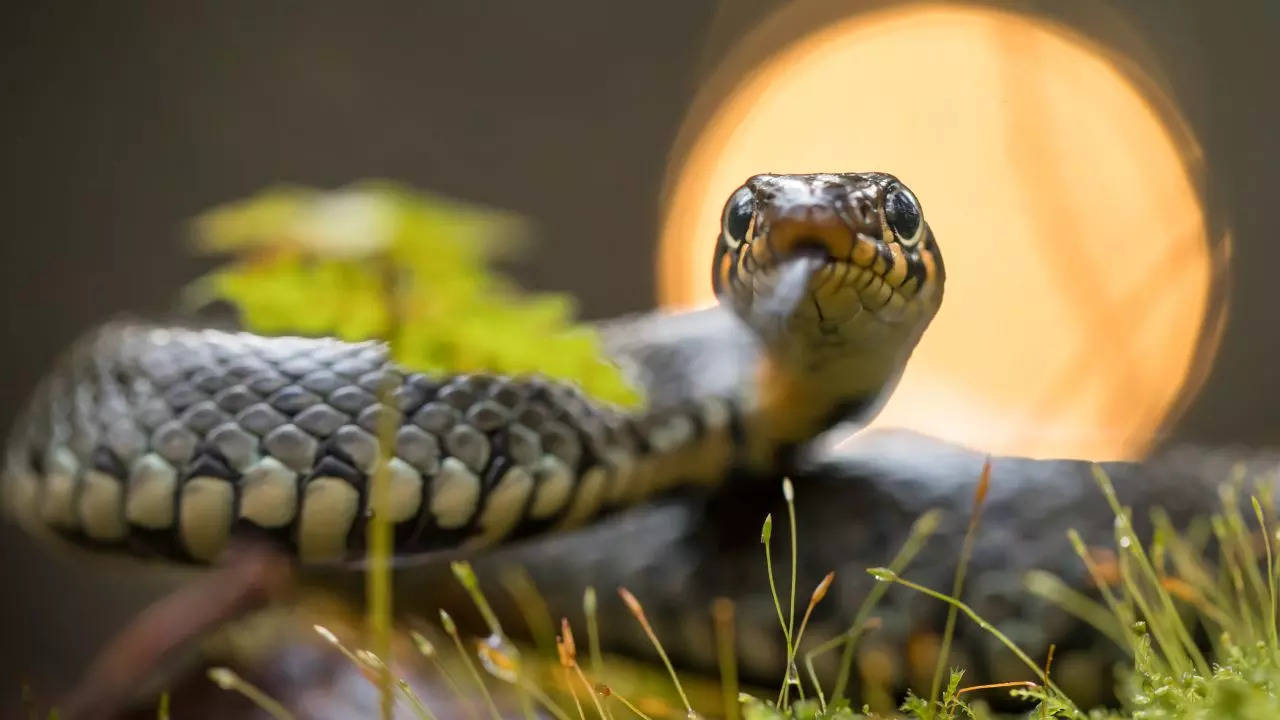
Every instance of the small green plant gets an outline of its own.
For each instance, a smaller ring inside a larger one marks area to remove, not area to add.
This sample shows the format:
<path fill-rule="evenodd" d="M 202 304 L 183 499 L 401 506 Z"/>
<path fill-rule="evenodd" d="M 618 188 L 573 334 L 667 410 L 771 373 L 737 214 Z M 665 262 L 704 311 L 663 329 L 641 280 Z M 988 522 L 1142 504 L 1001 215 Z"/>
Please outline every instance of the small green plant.
<path fill-rule="evenodd" d="M 526 294 L 489 267 L 494 256 L 512 250 L 525 226 L 511 215 L 413 191 L 387 182 L 364 182 L 331 192 L 297 187 L 275 189 L 213 209 L 197 217 L 193 224 L 197 246 L 206 252 L 232 256 L 233 262 L 200 280 L 189 292 L 194 304 L 220 297 L 233 303 L 250 329 L 271 334 L 331 335 L 350 340 L 382 339 L 388 341 L 396 360 L 412 370 L 446 372 L 534 373 L 578 384 L 592 397 L 623 406 L 637 406 L 642 397 L 602 355 L 594 330 L 573 323 L 574 304 L 567 294 Z"/>

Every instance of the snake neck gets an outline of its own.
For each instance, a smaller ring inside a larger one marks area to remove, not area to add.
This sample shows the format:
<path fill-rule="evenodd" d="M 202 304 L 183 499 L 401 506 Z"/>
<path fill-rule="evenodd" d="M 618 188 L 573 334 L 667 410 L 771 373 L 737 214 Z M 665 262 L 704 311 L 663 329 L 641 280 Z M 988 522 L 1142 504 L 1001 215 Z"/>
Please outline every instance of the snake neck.
<path fill-rule="evenodd" d="M 756 369 L 750 398 L 745 401 L 744 424 L 744 464 L 755 473 L 785 472 L 793 455 L 800 446 L 842 422 L 866 423 L 877 413 L 900 376 L 901 361 L 884 353 L 817 353 L 807 356 L 803 362 L 766 353 L 761 356 Z"/>
<path fill-rule="evenodd" d="M 645 393 L 649 403 L 638 422 L 652 438 L 650 458 L 659 465 L 661 484 L 717 482 L 738 469 L 761 477 L 789 470 L 789 459 L 797 448 L 839 422 L 869 420 L 896 383 L 905 359 L 901 354 L 883 350 L 889 343 L 856 349 L 845 346 L 790 346 L 785 352 L 765 348 L 754 331 L 730 310 L 717 307 L 685 313 L 658 313 L 614 321 L 601 328 L 608 353 L 625 368 Z M 730 436 L 717 430 L 725 425 L 716 419 L 726 412 L 732 415 Z M 689 438 L 685 444 L 664 441 L 666 436 Z M 697 427 L 695 433 L 682 429 L 691 424 Z"/>

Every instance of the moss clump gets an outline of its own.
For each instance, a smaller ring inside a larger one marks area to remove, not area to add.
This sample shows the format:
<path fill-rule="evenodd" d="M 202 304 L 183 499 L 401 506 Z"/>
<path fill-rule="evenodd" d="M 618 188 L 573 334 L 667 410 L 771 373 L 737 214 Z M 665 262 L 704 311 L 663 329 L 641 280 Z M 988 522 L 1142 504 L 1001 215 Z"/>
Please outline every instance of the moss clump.
<path fill-rule="evenodd" d="M 638 406 L 642 397 L 603 356 L 594 330 L 573 323 L 574 303 L 566 294 L 523 294 L 515 285 L 491 270 L 490 261 L 522 235 L 522 224 L 511 216 L 419 193 L 386 182 L 365 182 L 332 192 L 295 187 L 275 189 L 208 211 L 194 221 L 197 244 L 207 252 L 232 254 L 233 262 L 202 279 L 192 290 L 197 300 L 220 298 L 235 304 L 249 329 L 270 334 L 333 335 L 347 340 L 388 339 L 398 362 L 413 370 L 443 372 L 490 372 L 515 375 L 534 373 L 574 383 L 599 400 L 623 406 Z"/>

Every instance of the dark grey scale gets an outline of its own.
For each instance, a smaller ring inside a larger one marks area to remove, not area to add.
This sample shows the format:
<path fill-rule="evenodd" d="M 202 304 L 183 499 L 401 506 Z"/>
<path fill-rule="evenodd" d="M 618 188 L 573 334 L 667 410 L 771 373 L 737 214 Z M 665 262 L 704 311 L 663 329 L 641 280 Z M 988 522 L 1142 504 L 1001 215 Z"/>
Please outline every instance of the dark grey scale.
<path fill-rule="evenodd" d="M 544 378 L 540 376 L 529 376 L 525 381 L 528 388 L 528 396 L 531 401 L 541 401 L 545 402 L 551 400 L 553 389 L 552 385 Z"/>
<path fill-rule="evenodd" d="M 415 389 L 422 393 L 425 401 L 433 399 L 443 385 L 443 381 L 439 376 L 435 376 L 422 373 L 412 373 L 407 377 L 406 382 Z"/>
<path fill-rule="evenodd" d="M 510 411 L 515 411 L 523 405 L 527 396 L 521 385 L 504 378 L 491 386 L 488 392 L 489 398 L 503 407 Z"/>
<path fill-rule="evenodd" d="M 460 388 L 464 390 L 471 391 L 475 390 L 471 383 L 472 375 L 467 373 L 456 373 L 447 375 L 442 378 L 441 392 L 449 388 Z"/>
<path fill-rule="evenodd" d="M 128 418 L 124 418 L 106 425 L 103 440 L 107 447 L 127 465 L 131 463 L 145 452 L 147 448 L 147 435 Z"/>
<path fill-rule="evenodd" d="M 583 454 L 583 444 L 575 430 L 562 422 L 552 420 L 544 423 L 539 432 L 542 445 L 546 451 L 557 456 L 578 475 L 584 469 L 581 465 Z"/>
<path fill-rule="evenodd" d="M 463 383 L 454 381 L 440 391 L 437 397 L 438 400 L 464 412 L 476 401 L 476 394 Z"/>
<path fill-rule="evenodd" d="M 260 401 L 261 397 L 243 384 L 234 384 L 220 392 L 212 398 L 216 404 L 225 411 L 232 414 L 236 414 Z"/>
<path fill-rule="evenodd" d="M 88 457 L 99 442 L 101 433 L 99 425 L 93 417 L 87 414 L 82 414 L 77 412 L 64 419 L 49 418 L 45 426 L 51 429 L 56 425 L 62 428 L 61 432 L 65 435 L 62 440 L 72 451 L 78 457 Z M 46 434 L 46 442 L 52 442 L 51 436 Z"/>
<path fill-rule="evenodd" d="M 246 351 L 244 344 L 233 336 L 225 335 L 213 335 L 208 338 L 207 349 L 214 360 L 219 366 L 224 366 L 243 356 Z"/>
<path fill-rule="evenodd" d="M 553 417 L 563 423 L 576 424 L 585 419 L 585 415 L 570 395 L 563 392 L 557 392 L 552 395 L 548 405 Z"/>
<path fill-rule="evenodd" d="M 542 455 L 542 447 L 539 435 L 528 427 L 518 423 L 513 422 L 494 433 L 491 439 L 494 454 L 510 457 L 514 463 L 528 467 L 533 466 Z"/>
<path fill-rule="evenodd" d="M 247 355 L 239 358 L 227 365 L 225 372 L 228 379 L 234 382 L 244 382 L 259 376 L 275 374 L 267 364 L 255 357 Z"/>
<path fill-rule="evenodd" d="M 256 459 L 259 442 L 257 437 L 242 428 L 236 422 L 226 422 L 213 429 L 206 438 L 206 442 L 220 453 L 234 469 L 242 472 Z"/>
<path fill-rule="evenodd" d="M 536 431 L 540 432 L 551 418 L 552 414 L 545 400 L 531 398 L 528 403 L 516 416 L 517 421 Z"/>
<path fill-rule="evenodd" d="M 462 420 L 462 413 L 452 406 L 438 401 L 432 401 L 426 403 L 412 415 L 411 422 L 423 429 L 437 435 L 442 435 Z"/>
<path fill-rule="evenodd" d="M 194 456 L 185 468 L 181 468 L 180 483 L 184 483 L 189 480 L 196 477 L 211 477 L 229 480 L 236 480 L 240 474 L 234 470 L 226 458 L 214 447 L 203 443 L 196 448 Z"/>
<path fill-rule="evenodd" d="M 236 422 L 246 429 L 260 436 L 264 436 L 273 430 L 288 422 L 288 418 L 263 401 L 251 405 L 238 413 L 235 417 Z"/>
<path fill-rule="evenodd" d="M 125 464 L 108 447 L 98 446 L 92 453 L 89 459 L 89 467 L 107 474 L 121 481 L 127 477 L 127 470 Z"/>
<path fill-rule="evenodd" d="M 308 471 L 314 463 L 319 443 L 314 437 L 295 425 L 286 423 L 269 432 L 263 439 L 263 447 L 272 455 L 286 465 L 298 472 Z"/>
<path fill-rule="evenodd" d="M 380 446 L 376 435 L 356 425 L 344 425 L 335 432 L 325 445 L 326 450 L 339 455 L 363 472 L 368 472 L 372 470 L 379 456 Z"/>
<path fill-rule="evenodd" d="M 320 477 L 336 477 L 344 480 L 363 493 L 366 483 L 367 475 L 351 463 L 350 458 L 345 458 L 341 454 L 332 452 L 333 448 L 328 448 L 330 452 L 321 456 L 316 462 L 313 469 L 305 479 L 309 480 Z"/>
<path fill-rule="evenodd" d="M 154 451 L 176 467 L 180 467 L 190 459 L 199 441 L 197 435 L 179 421 L 173 420 L 163 424 L 154 431 L 151 437 L 151 446 Z"/>
<path fill-rule="evenodd" d="M 293 423 L 304 430 L 318 437 L 328 437 L 340 427 L 351 422 L 351 417 L 327 404 L 320 403 L 305 409 L 293 418 Z"/>
<path fill-rule="evenodd" d="M 576 420 L 589 416 L 583 403 L 576 397 L 571 388 L 563 386 L 554 388 L 550 393 L 550 406 L 555 412 L 555 416 L 562 421 L 571 419 Z"/>
<path fill-rule="evenodd" d="M 438 471 L 441 458 L 441 451 L 439 441 L 436 436 L 412 424 L 406 424 L 399 429 L 396 439 L 395 455 L 408 463 L 421 473 L 427 480 Z M 429 500 L 424 489 L 423 505 L 429 504 Z"/>
<path fill-rule="evenodd" d="M 174 364 L 163 353 L 142 353 L 138 360 L 139 366 L 143 373 L 159 386 L 167 387 L 181 379 L 182 375 Z"/>
<path fill-rule="evenodd" d="M 206 433 L 231 418 L 228 414 L 221 409 L 211 400 L 204 400 L 189 407 L 179 416 L 179 420 L 193 431 L 201 434 Z"/>
<path fill-rule="evenodd" d="M 123 396 L 119 393 L 117 388 L 99 384 L 100 395 L 96 412 L 97 418 L 104 427 L 108 427 L 113 424 L 121 422 L 131 422 L 131 409 Z"/>
<path fill-rule="evenodd" d="M 170 408 L 163 398 L 155 395 L 139 400 L 136 416 L 139 423 L 148 430 L 153 430 L 164 422 L 170 420 L 173 416 Z"/>
<path fill-rule="evenodd" d="M 321 402 L 323 398 L 297 385 L 290 384 L 282 388 L 268 397 L 267 402 L 273 407 L 283 413 L 290 415 L 294 415 Z"/>
<path fill-rule="evenodd" d="M 208 365 L 208 358 L 206 353 L 192 343 L 184 334 L 183 338 L 169 347 L 169 354 L 175 366 L 184 376 L 188 377 L 194 372 Z"/>
<path fill-rule="evenodd" d="M 373 362 L 361 359 L 357 357 L 348 357 L 333 363 L 329 368 L 337 374 L 353 380 L 362 376 L 376 369 L 378 363 Z"/>
<path fill-rule="evenodd" d="M 135 374 L 129 376 L 124 369 L 118 368 L 116 374 L 126 373 L 125 377 L 119 378 L 122 385 L 130 406 L 136 410 L 149 399 L 157 397 L 158 393 L 152 382 L 143 376 Z M 128 372 L 137 372 L 131 367 Z"/>
<path fill-rule="evenodd" d="M 195 388 L 208 395 L 213 396 L 227 387 L 230 382 L 223 372 L 206 369 L 199 369 L 187 381 Z"/>
<path fill-rule="evenodd" d="M 358 352 L 358 348 L 350 344 L 333 342 L 325 342 L 311 353 L 312 359 L 320 365 L 330 365 L 340 360 L 351 356 Z"/>
<path fill-rule="evenodd" d="M 600 458 L 604 456 L 609 446 L 608 429 L 602 418 L 588 416 L 583 418 L 575 424 L 584 442 L 584 449 L 589 449 L 591 454 L 595 458 Z"/>
<path fill-rule="evenodd" d="M 350 381 L 341 378 L 331 370 L 322 368 L 300 378 L 297 383 L 301 388 L 321 396 L 327 396 Z"/>
<path fill-rule="evenodd" d="M 366 373 L 374 372 L 381 363 L 361 356 L 360 352 L 353 352 L 329 365 L 330 370 L 349 379 L 355 379 Z"/>
<path fill-rule="evenodd" d="M 420 390 L 407 383 L 403 383 L 392 392 L 390 400 L 393 407 L 403 414 L 410 414 L 417 410 L 427 399 L 427 395 Z"/>
<path fill-rule="evenodd" d="M 372 394 L 359 387 L 352 385 L 343 385 L 328 396 L 328 403 L 339 410 L 352 415 L 356 415 L 365 408 L 376 402 L 376 397 Z"/>
<path fill-rule="evenodd" d="M 358 385 L 365 390 L 377 396 L 389 388 L 394 388 L 403 384 L 403 374 L 393 368 L 380 368 L 359 376 L 357 381 Z"/>
<path fill-rule="evenodd" d="M 164 396 L 166 401 L 174 410 L 181 411 L 197 403 L 208 399 L 208 395 L 197 389 L 185 381 L 179 381 L 166 388 Z"/>
<path fill-rule="evenodd" d="M 473 405 L 466 411 L 465 418 L 466 422 L 482 432 L 489 433 L 497 430 L 510 421 L 511 415 L 507 408 L 491 400 L 481 400 Z"/>
<path fill-rule="evenodd" d="M 448 454 L 459 459 L 475 473 L 482 474 L 487 466 L 492 455 L 492 449 L 490 441 L 482 432 L 468 424 L 462 423 L 454 426 L 444 436 L 444 446 Z"/>
<path fill-rule="evenodd" d="M 388 352 L 386 346 L 380 343 L 374 342 L 367 342 L 358 344 L 356 353 L 353 357 L 371 363 L 375 366 L 379 366 L 385 364 L 388 359 Z"/>
<path fill-rule="evenodd" d="M 322 366 L 312 359 L 302 355 L 295 355 L 281 363 L 278 367 L 281 372 L 293 378 L 300 378 L 322 369 Z"/>
<path fill-rule="evenodd" d="M 298 338 L 282 338 L 276 343 L 261 343 L 256 350 L 258 355 L 272 364 L 278 365 L 301 353 Z"/>
<path fill-rule="evenodd" d="M 246 381 L 246 385 L 253 391 L 261 396 L 268 396 L 278 391 L 289 384 L 289 379 L 272 370 L 268 370 L 254 375 Z"/>
<path fill-rule="evenodd" d="M 368 431 L 375 434 L 381 433 L 383 427 L 398 427 L 403 421 L 403 414 L 395 408 L 381 403 L 376 403 L 366 408 L 359 413 L 356 420 L 356 424 Z"/>

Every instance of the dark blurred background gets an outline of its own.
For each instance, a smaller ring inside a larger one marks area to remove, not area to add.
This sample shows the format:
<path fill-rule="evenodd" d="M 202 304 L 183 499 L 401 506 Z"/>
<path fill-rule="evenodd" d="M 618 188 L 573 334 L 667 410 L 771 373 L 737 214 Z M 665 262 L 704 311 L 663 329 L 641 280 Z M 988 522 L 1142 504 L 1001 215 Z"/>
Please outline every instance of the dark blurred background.
<path fill-rule="evenodd" d="M 283 181 L 332 186 L 363 177 L 385 177 L 518 212 L 533 220 L 537 249 L 512 262 L 511 271 L 529 288 L 572 291 L 592 319 L 654 305 L 654 257 L 663 185 L 672 148 L 700 83 L 741 37 L 780 3 L 765 1 L 579 2 L 210 3 L 6 3 L 0 23 L 0 78 L 5 108 L 0 117 L 0 214 L 7 220 L 0 251 L 3 378 L 0 388 L 0 424 L 6 424 L 54 354 L 81 331 L 116 313 L 158 316 L 170 311 L 178 289 L 208 266 L 184 247 L 184 220 L 204 208 Z M 1274 78 L 1280 63 L 1280 6 L 1270 0 L 1235 0 L 1231 3 L 1079 0 L 995 4 L 1047 15 L 1102 43 L 1141 43 L 1137 56 L 1166 86 L 1204 149 L 1214 213 L 1234 228 L 1228 324 L 1209 379 L 1170 434 L 1177 441 L 1268 443 L 1280 438 L 1280 334 L 1273 315 L 1280 299 L 1274 210 L 1280 191 L 1280 98 Z M 93 564 L 53 554 L 5 526 L 0 532 L 5 590 L 0 596 L 0 698 L 9 698 L 24 676 L 46 691 L 68 681 L 96 645 L 148 595 Z"/>

